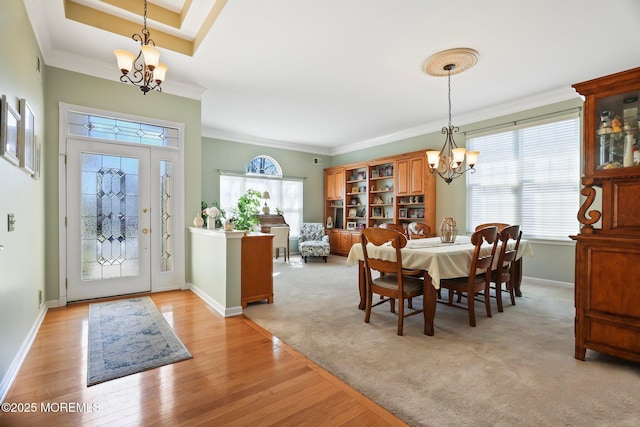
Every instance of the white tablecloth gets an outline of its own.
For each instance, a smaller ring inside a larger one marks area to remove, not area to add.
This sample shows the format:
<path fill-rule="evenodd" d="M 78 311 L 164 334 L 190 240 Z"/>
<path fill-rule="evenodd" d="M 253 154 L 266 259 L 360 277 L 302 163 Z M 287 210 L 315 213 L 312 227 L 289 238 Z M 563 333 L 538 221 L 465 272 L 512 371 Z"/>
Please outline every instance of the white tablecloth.
<path fill-rule="evenodd" d="M 401 250 L 403 268 L 427 270 L 432 280 L 433 285 L 436 289 L 440 288 L 440 279 L 463 277 L 468 276 L 475 247 L 470 243 L 470 236 L 458 236 L 454 244 L 442 243 L 439 237 L 413 240 L 409 240 L 406 247 Z M 370 256 L 395 262 L 395 251 L 390 245 L 377 247 L 370 244 L 367 249 Z M 347 266 L 354 266 L 364 259 L 361 244 L 357 243 L 351 247 L 347 260 Z M 525 255 L 532 256 L 532 248 L 528 241 L 521 240 L 517 256 L 518 259 Z M 482 250 L 486 253 L 490 253 L 491 246 L 487 245 Z M 499 247 L 498 243 L 495 262 L 497 262 Z"/>

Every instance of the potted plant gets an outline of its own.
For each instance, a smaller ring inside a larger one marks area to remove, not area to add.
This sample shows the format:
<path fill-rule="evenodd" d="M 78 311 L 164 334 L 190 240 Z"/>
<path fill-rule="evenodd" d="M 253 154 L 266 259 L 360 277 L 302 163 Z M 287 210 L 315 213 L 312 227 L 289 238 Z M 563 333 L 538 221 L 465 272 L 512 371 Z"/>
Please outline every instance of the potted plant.
<path fill-rule="evenodd" d="M 240 230 L 253 230 L 255 226 L 259 224 L 259 220 L 257 216 L 260 211 L 260 201 L 263 194 L 255 190 L 249 189 L 240 197 L 234 209 L 235 225 L 235 229 Z"/>

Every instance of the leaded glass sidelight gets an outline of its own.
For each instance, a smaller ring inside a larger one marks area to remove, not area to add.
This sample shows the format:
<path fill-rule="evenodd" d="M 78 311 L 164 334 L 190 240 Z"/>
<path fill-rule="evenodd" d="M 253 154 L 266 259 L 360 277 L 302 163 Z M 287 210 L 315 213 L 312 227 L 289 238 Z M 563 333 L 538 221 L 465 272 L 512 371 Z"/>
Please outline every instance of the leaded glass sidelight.
<path fill-rule="evenodd" d="M 82 153 L 82 167 L 81 190 L 82 194 L 81 211 L 82 229 L 81 233 L 82 247 L 82 280 L 92 280 L 136 276 L 140 275 L 140 260 L 138 240 L 138 196 L 139 160 L 135 158 Z"/>
<path fill-rule="evenodd" d="M 173 237 L 171 233 L 173 220 L 172 195 L 173 197 L 173 163 L 170 161 L 160 161 L 160 182 L 161 224 L 161 243 L 162 247 L 161 254 L 161 272 L 173 271 Z"/>

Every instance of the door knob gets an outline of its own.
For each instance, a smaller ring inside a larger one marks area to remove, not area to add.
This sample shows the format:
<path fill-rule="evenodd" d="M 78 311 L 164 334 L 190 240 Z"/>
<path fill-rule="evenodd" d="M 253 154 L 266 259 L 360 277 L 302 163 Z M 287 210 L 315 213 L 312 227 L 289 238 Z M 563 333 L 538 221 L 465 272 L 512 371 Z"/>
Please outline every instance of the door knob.
<path fill-rule="evenodd" d="M 149 229 L 145 228 L 142 230 L 143 234 L 147 234 L 149 233 Z"/>

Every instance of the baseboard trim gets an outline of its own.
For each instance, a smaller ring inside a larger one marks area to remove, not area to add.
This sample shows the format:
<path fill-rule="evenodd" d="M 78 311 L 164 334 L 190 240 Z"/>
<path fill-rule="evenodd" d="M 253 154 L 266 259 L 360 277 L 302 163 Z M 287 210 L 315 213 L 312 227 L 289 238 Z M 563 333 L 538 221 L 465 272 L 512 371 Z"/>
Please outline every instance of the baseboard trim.
<path fill-rule="evenodd" d="M 36 319 L 30 330 L 15 356 L 5 375 L 0 383 L 0 403 L 3 402 L 10 388 L 13 384 L 22 365 L 32 345 L 49 308 L 49 304 L 47 301 L 40 310 Z"/>
<path fill-rule="evenodd" d="M 224 317 L 228 317 L 240 315 L 243 313 L 241 306 L 227 308 L 222 305 L 199 288 L 191 283 L 187 283 L 187 288 L 193 292 L 208 305 Z"/>
<path fill-rule="evenodd" d="M 564 282 L 538 278 L 523 276 L 523 282 L 527 282 L 529 284 L 535 284 L 557 286 L 570 288 L 574 288 L 574 283 Z"/>

